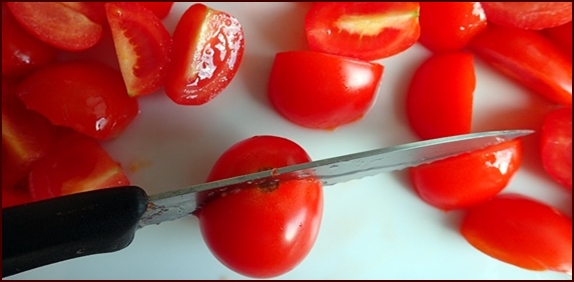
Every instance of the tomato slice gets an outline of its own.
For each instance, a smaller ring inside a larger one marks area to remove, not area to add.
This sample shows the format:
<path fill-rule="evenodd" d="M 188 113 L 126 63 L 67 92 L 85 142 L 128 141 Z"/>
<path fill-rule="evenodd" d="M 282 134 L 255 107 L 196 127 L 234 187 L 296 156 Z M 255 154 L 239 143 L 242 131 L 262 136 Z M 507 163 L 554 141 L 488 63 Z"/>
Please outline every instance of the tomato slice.
<path fill-rule="evenodd" d="M 23 76 L 51 62 L 55 61 L 57 53 L 55 48 L 48 44 L 38 39 L 22 28 L 18 22 L 14 18 L 9 10 L 2 4 L 2 76 L 9 76 L 14 78 Z"/>
<path fill-rule="evenodd" d="M 382 76 L 384 67 L 379 64 L 347 57 L 312 51 L 290 51 L 276 53 L 272 68 L 268 85 L 268 95 L 272 104 L 279 114 L 296 124 L 309 128 L 330 130 L 363 118 L 374 103 Z"/>
<path fill-rule="evenodd" d="M 568 107 L 555 110 L 547 114 L 544 120 L 541 132 L 540 142 L 541 146 L 541 152 L 540 150 L 542 164 L 545 170 L 551 177 L 570 191 L 572 191 L 572 107 Z"/>
<path fill-rule="evenodd" d="M 202 235 L 210 250 L 218 260 L 231 269 L 245 276 L 256 278 L 270 278 L 284 274 L 296 267 L 308 255 L 316 240 L 322 219 L 323 207 L 323 195 L 321 182 L 314 179 L 298 179 L 266 184 L 259 184 L 234 191 L 228 191 L 206 201 L 196 214 L 198 218 Z M 294 142 L 281 137 L 262 135 L 243 140 L 233 145 L 220 156 L 213 166 L 207 180 L 211 181 L 284 166 L 309 162 L 310 158 L 304 150 Z"/>
<path fill-rule="evenodd" d="M 427 203 L 442 210 L 450 210 L 467 208 L 481 203 L 493 197 L 503 190 L 519 167 L 522 161 L 522 140 L 516 139 L 482 149 L 409 169 L 409 173 L 412 184 L 420 198 Z"/>
<path fill-rule="evenodd" d="M 496 259 L 525 269 L 541 271 L 550 270 L 572 274 L 572 222 L 570 218 L 551 207 L 543 203 L 519 194 L 501 194 L 486 202 L 467 211 L 463 218 L 460 231 L 466 240 L 478 250 Z"/>
<path fill-rule="evenodd" d="M 174 3 L 175 2 L 135 2 L 145 7 L 153 12 L 159 19 L 163 19 L 167 17 L 171 10 Z"/>
<path fill-rule="evenodd" d="M 71 7 L 61 2 L 8 2 L 7 4 L 13 14 L 19 23 L 28 31 L 41 40 L 51 45 L 64 50 L 73 51 L 79 51 L 87 49 L 99 42 L 102 36 L 103 28 L 102 24 L 96 22 L 75 7 Z"/>
<path fill-rule="evenodd" d="M 487 25 L 486 16 L 481 6 L 480 2 L 420 2 L 420 14 L 419 18 L 421 31 L 420 32 L 419 42 L 428 49 L 434 52 L 446 52 L 460 50 L 467 46 L 473 37 L 485 30 Z"/>
<path fill-rule="evenodd" d="M 237 72 L 244 53 L 244 36 L 243 27 L 237 19 L 228 13 L 212 9 L 200 3 L 196 3 L 190 6 L 184 13 L 177 24 L 173 36 L 173 48 L 171 68 L 165 86 L 166 93 L 175 103 L 185 105 L 201 105 L 210 101 L 226 88 Z"/>
<path fill-rule="evenodd" d="M 166 70 L 170 60 L 172 43 L 171 36 L 159 18 L 149 10 L 136 3 L 128 2 L 108 2 L 105 6 L 121 71 L 127 88 L 128 94 L 133 97 L 149 94 L 155 92 L 165 84 Z"/>
<path fill-rule="evenodd" d="M 29 187 L 31 196 L 35 200 L 41 200 L 86 191 L 126 185 L 131 184 L 118 163 L 114 161 L 95 139 L 73 131 L 70 131 L 61 136 L 47 155 L 36 163 L 32 168 L 29 175 Z"/>
<path fill-rule="evenodd" d="M 87 135 L 102 140 L 107 140 L 117 137 L 135 118 L 139 112 L 138 101 L 128 96 L 121 74 L 116 70 L 104 64 L 93 61 L 71 61 L 47 66 L 33 73 L 20 82 L 16 90 L 17 94 L 27 107 L 40 113 L 46 117 L 54 124 L 69 127 Z"/>
<path fill-rule="evenodd" d="M 530 30 L 525 30 L 489 25 L 486 31 L 475 37 L 469 45 L 472 51 L 487 63 L 500 72 L 520 83 L 525 87 L 545 97 L 552 102 L 564 105 L 572 105 L 572 61 L 567 58 L 558 47 L 547 38 L 538 32 Z"/>
<path fill-rule="evenodd" d="M 562 25 L 572 20 L 572 2 L 481 2 L 489 22 L 508 27 L 516 28 L 537 30 Z"/>
<path fill-rule="evenodd" d="M 419 2 L 316 2 L 307 13 L 305 19 L 305 32 L 309 46 L 311 50 L 352 57 L 365 60 L 375 60 L 391 56 L 400 53 L 416 43 L 420 35 L 419 18 Z"/>
<path fill-rule="evenodd" d="M 459 51 L 450 53 L 436 54 L 432 55 L 428 58 L 416 69 L 409 86 L 406 99 L 406 111 L 410 127 L 420 139 L 429 139 L 469 133 L 471 128 L 473 93 L 475 89 L 476 81 L 474 69 L 474 58 L 471 53 Z"/>

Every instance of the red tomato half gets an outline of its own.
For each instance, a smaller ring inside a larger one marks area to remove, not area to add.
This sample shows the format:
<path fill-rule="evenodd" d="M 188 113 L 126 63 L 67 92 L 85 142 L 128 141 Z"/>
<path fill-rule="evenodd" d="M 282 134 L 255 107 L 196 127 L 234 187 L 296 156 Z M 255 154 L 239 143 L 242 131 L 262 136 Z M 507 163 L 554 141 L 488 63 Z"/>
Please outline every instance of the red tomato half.
<path fill-rule="evenodd" d="M 550 270 L 568 273 L 572 273 L 572 222 L 570 218 L 551 207 L 545 204 L 518 194 L 502 194 L 486 202 L 467 211 L 463 218 L 460 232 L 469 243 L 480 251 L 494 258 L 525 269 L 541 271 Z"/>
<path fill-rule="evenodd" d="M 535 31 L 489 25 L 487 30 L 474 38 L 469 46 L 477 55 L 497 70 L 520 83 L 524 86 L 555 103 L 566 105 L 572 105 L 572 61 L 566 57 L 559 48 L 543 35 Z"/>
<path fill-rule="evenodd" d="M 473 93 L 475 89 L 476 80 L 474 69 L 474 59 L 472 54 L 465 52 L 455 52 L 433 55 L 427 59 L 416 69 L 409 86 L 406 102 L 406 111 L 410 127 L 421 139 L 429 139 L 469 133 L 471 126 Z"/>
<path fill-rule="evenodd" d="M 516 139 L 479 150 L 427 164 L 422 165 L 409 169 L 411 181 L 419 197 L 429 204 L 443 210 L 449 210 L 467 208 L 481 203 L 493 197 L 505 188 L 513 175 L 519 167 L 522 160 L 522 147 L 521 140 Z"/>
<path fill-rule="evenodd" d="M 51 62 L 55 61 L 56 57 L 56 49 L 33 36 L 21 27 L 19 23 L 15 20 L 10 11 L 2 5 L 2 76 L 19 77 L 25 75 Z"/>
<path fill-rule="evenodd" d="M 174 3 L 175 2 L 135 2 L 145 7 L 153 12 L 159 19 L 163 19 L 167 17 L 171 10 Z"/>
<path fill-rule="evenodd" d="M 134 97 L 153 93 L 165 85 L 166 70 L 170 61 L 172 43 L 171 36 L 159 18 L 151 11 L 136 3 L 128 2 L 108 2 L 105 6 L 114 41 L 115 48 L 123 78 L 129 95 Z"/>
<path fill-rule="evenodd" d="M 139 112 L 138 100 L 128 97 L 121 73 L 101 63 L 84 61 L 71 61 L 47 66 L 33 73 L 27 77 L 18 85 L 16 92 L 27 107 L 44 115 L 54 124 L 69 127 L 87 135 L 102 140 L 110 139 L 119 135 L 133 120 Z"/>
<path fill-rule="evenodd" d="M 41 200 L 86 191 L 119 186 L 130 185 L 129 181 L 122 170 L 119 164 L 114 161 L 96 140 L 73 131 L 70 131 L 60 137 L 46 156 L 35 163 L 29 175 L 29 187 L 31 196 L 35 200 Z"/>
<path fill-rule="evenodd" d="M 486 17 L 482 8 L 480 2 L 420 2 L 420 14 L 419 18 L 421 31 L 419 41 L 423 45 L 430 50 L 436 52 L 444 52 L 460 50 L 465 47 L 471 40 L 475 36 L 486 29 L 487 24 Z"/>
<path fill-rule="evenodd" d="M 210 101 L 226 88 L 237 72 L 244 53 L 244 38 L 243 27 L 235 17 L 224 12 L 212 9 L 200 3 L 192 4 L 184 13 L 177 24 L 173 36 L 173 46 L 172 61 L 165 87 L 166 94 L 177 104 L 188 105 L 200 105 Z"/>
<path fill-rule="evenodd" d="M 295 268 L 307 255 L 313 246 L 319 231 L 323 209 L 322 182 L 312 179 L 301 179 L 245 188 L 219 195 L 204 203 L 202 208 L 196 213 L 204 240 L 215 257 L 229 268 L 243 275 L 256 278 L 269 278 L 281 275 Z M 224 152 L 213 166 L 207 181 L 211 181 L 284 166 L 309 162 L 310 158 L 300 146 L 285 138 L 273 136 L 256 136 L 237 143 Z"/>
<path fill-rule="evenodd" d="M 279 113 L 289 120 L 304 127 L 320 129 L 333 129 L 340 126 L 360 119 L 368 112 L 375 100 L 377 92 L 383 73 L 383 66 L 379 64 L 325 53 L 308 51 L 277 52 L 272 68 L 268 85 L 268 95 L 272 104 Z"/>
<path fill-rule="evenodd" d="M 481 2 L 489 22 L 508 27 L 524 29 L 532 29 L 537 30 L 562 25 L 572 20 L 572 2 Z"/>
<path fill-rule="evenodd" d="M 572 190 L 572 107 L 555 110 L 547 114 L 544 120 L 541 132 L 541 158 L 543 167 L 551 177 L 570 191 Z"/>
<path fill-rule="evenodd" d="M 306 14 L 305 23 L 305 31 L 310 50 L 352 57 L 365 60 L 375 60 L 391 56 L 400 53 L 416 43 L 420 35 L 419 18 L 419 2 L 316 2 Z"/>
<path fill-rule="evenodd" d="M 103 28 L 102 24 L 95 21 L 89 17 L 76 7 L 63 4 L 66 2 L 8 2 L 8 6 L 19 23 L 27 30 L 42 41 L 61 49 L 71 51 L 79 51 L 87 49 L 99 42 L 102 36 Z M 89 10 L 91 8 L 85 7 Z"/>

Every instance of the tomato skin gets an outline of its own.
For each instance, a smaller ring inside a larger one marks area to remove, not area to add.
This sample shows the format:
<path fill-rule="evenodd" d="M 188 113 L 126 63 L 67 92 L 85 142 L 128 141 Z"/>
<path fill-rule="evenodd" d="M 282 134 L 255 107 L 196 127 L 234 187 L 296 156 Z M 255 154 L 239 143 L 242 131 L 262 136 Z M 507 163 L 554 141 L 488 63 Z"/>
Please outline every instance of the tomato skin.
<path fill-rule="evenodd" d="M 493 197 L 503 190 L 519 167 L 522 161 L 522 145 L 521 140 L 515 139 L 479 150 L 427 164 L 422 165 L 409 169 L 410 180 L 420 198 L 427 203 L 435 207 L 446 211 L 450 210 L 467 208 L 481 203 Z"/>
<path fill-rule="evenodd" d="M 481 2 L 488 21 L 499 25 L 514 28 L 536 30 L 562 25 L 572 20 L 572 2 Z"/>
<path fill-rule="evenodd" d="M 2 75 L 17 78 L 25 75 L 49 63 L 55 61 L 57 53 L 55 48 L 41 41 L 23 29 L 20 25 L 14 18 L 9 10 L 2 5 Z"/>
<path fill-rule="evenodd" d="M 562 52 L 559 48 L 543 35 L 535 31 L 489 25 L 486 31 L 475 37 L 469 46 L 474 53 L 495 69 L 518 82 L 529 89 L 557 104 L 572 105 L 572 62 Z"/>
<path fill-rule="evenodd" d="M 129 95 L 133 97 L 150 94 L 164 86 L 166 73 L 170 61 L 172 42 L 171 36 L 159 18 L 151 11 L 136 3 L 128 2 L 110 2 L 105 4 L 106 13 L 113 36 L 115 48 L 123 78 Z"/>
<path fill-rule="evenodd" d="M 572 59 L 572 20 L 566 24 L 550 28 L 544 29 L 543 33 L 548 37 L 555 43 L 565 51 L 569 58 Z"/>
<path fill-rule="evenodd" d="M 102 24 L 95 22 L 89 17 L 80 11 L 75 7 L 71 7 L 61 2 L 8 2 L 7 4 L 12 13 L 20 24 L 28 31 L 39 39 L 57 48 L 68 51 L 80 51 L 85 50 L 93 46 L 101 40 L 103 29 Z"/>
<path fill-rule="evenodd" d="M 42 200 L 80 192 L 119 186 L 130 185 L 129 180 L 121 168 L 119 164 L 114 161 L 95 139 L 70 130 L 62 135 L 56 142 L 50 151 L 41 159 L 36 162 L 32 168 L 29 175 L 29 190 L 33 200 Z"/>
<path fill-rule="evenodd" d="M 476 83 L 474 68 L 474 56 L 467 52 L 458 51 L 449 53 L 437 53 L 432 55 L 419 65 L 410 81 L 406 99 L 406 111 L 409 124 L 414 133 L 421 139 L 429 139 L 469 133 L 471 128 L 473 94 Z"/>
<path fill-rule="evenodd" d="M 540 153 L 542 164 L 546 172 L 556 181 L 568 190 L 572 191 L 572 107 L 560 108 L 548 113 L 544 119 L 541 131 L 540 142 Z"/>
<path fill-rule="evenodd" d="M 572 222 L 570 218 L 551 207 L 543 203 L 519 194 L 501 194 L 483 204 L 469 209 L 463 217 L 460 232 L 471 245 L 482 252 L 494 258 L 525 269 L 541 271 L 548 270 L 568 273 L 572 273 Z"/>
<path fill-rule="evenodd" d="M 319 231 L 323 210 L 322 182 L 312 179 L 282 181 L 276 186 L 258 186 L 246 188 L 219 195 L 203 204 L 196 214 L 204 240 L 215 257 L 225 265 L 240 274 L 255 278 L 269 278 L 281 275 L 296 267 L 307 255 L 313 246 Z M 301 147 L 292 141 L 281 137 L 263 135 L 249 138 L 234 144 L 220 156 L 212 168 L 207 181 L 211 181 L 243 174 L 311 161 L 309 157 Z"/>
<path fill-rule="evenodd" d="M 240 22 L 233 16 L 224 12 L 212 9 L 200 3 L 196 3 L 190 6 L 184 13 L 178 22 L 173 34 L 173 47 L 172 60 L 165 87 L 166 94 L 177 104 L 186 105 L 201 105 L 210 101 L 221 93 L 232 80 L 238 70 L 244 53 L 245 43 L 243 28 Z"/>
<path fill-rule="evenodd" d="M 307 13 L 305 19 L 305 32 L 310 50 L 351 57 L 369 61 L 389 57 L 404 51 L 418 41 L 420 30 L 418 19 L 419 13 L 419 2 L 316 2 Z"/>
<path fill-rule="evenodd" d="M 128 97 L 121 74 L 107 65 L 93 61 L 69 61 L 44 67 L 22 80 L 17 87 L 16 92 L 27 108 L 34 110 L 44 115 L 54 124 L 69 127 L 94 138 L 101 140 L 107 140 L 117 137 L 135 118 L 139 112 L 138 100 Z"/>
<path fill-rule="evenodd" d="M 486 29 L 487 24 L 486 17 L 482 8 L 480 2 L 420 2 L 420 14 L 419 19 L 421 31 L 420 32 L 419 42 L 428 49 L 434 52 L 445 52 L 461 50 L 468 45 L 472 38 Z"/>
<path fill-rule="evenodd" d="M 316 129 L 334 129 L 340 126 L 359 120 L 368 112 L 375 100 L 380 82 L 382 78 L 384 67 L 379 64 L 326 53 L 307 51 L 290 51 L 276 53 L 268 84 L 268 96 L 275 109 L 288 120 L 304 127 Z"/>
<path fill-rule="evenodd" d="M 135 2 L 145 7 L 150 10 L 160 19 L 164 19 L 167 17 L 171 10 L 174 3 L 175 2 Z"/>

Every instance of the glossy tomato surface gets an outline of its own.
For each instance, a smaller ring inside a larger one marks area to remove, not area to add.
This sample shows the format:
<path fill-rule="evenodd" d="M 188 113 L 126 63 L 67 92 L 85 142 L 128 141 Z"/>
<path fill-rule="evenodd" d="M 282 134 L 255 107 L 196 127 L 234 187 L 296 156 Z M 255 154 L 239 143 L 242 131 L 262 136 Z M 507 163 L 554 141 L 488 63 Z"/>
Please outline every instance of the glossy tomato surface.
<path fill-rule="evenodd" d="M 229 191 L 208 199 L 196 213 L 204 240 L 215 257 L 229 268 L 245 276 L 259 278 L 270 278 L 287 273 L 303 261 L 312 248 L 319 232 L 323 210 L 323 196 L 321 183 L 314 179 L 302 179 L 260 184 L 235 191 Z M 209 175 L 207 181 L 211 181 L 311 161 L 309 157 L 302 147 L 290 140 L 281 137 L 264 135 L 249 138 L 234 144 L 218 158 Z"/>
<path fill-rule="evenodd" d="M 158 18 L 162 19 L 166 18 L 169 14 L 173 6 L 174 2 L 136 2 L 139 4 L 145 7 L 153 12 Z"/>
<path fill-rule="evenodd" d="M 94 61 L 71 61 L 58 64 L 54 64 L 47 66 L 27 77 L 18 85 L 16 92 L 27 108 L 39 112 L 50 120 L 53 124 L 69 127 L 87 135 L 102 140 L 107 140 L 117 137 L 135 118 L 139 112 L 139 106 L 138 101 L 128 96 L 122 77 L 120 72 L 105 65 Z"/>
<path fill-rule="evenodd" d="M 107 16 L 113 37 L 116 52 L 124 81 L 129 95 L 133 97 L 150 94 L 164 86 L 166 73 L 170 61 L 172 44 L 171 36 L 159 18 L 150 10 L 136 3 L 126 2 L 110 2 L 105 5 Z"/>
<path fill-rule="evenodd" d="M 567 107 L 554 110 L 546 115 L 541 131 L 540 142 L 540 154 L 543 166 L 546 171 L 551 177 L 570 191 L 572 190 L 572 107 Z"/>
<path fill-rule="evenodd" d="M 540 271 L 549 270 L 567 273 L 572 273 L 572 220 L 552 207 L 544 203 L 522 195 L 514 194 L 502 194 L 482 204 L 467 211 L 463 218 L 460 231 L 463 236 L 472 246 L 488 255 L 505 262 L 526 269 Z"/>
<path fill-rule="evenodd" d="M 486 14 L 488 21 L 492 22 L 499 25 L 515 28 L 537 30 L 562 25 L 572 20 L 572 2 L 481 2 Z"/>
<path fill-rule="evenodd" d="M 433 52 L 446 52 L 460 50 L 467 46 L 474 36 L 485 30 L 487 26 L 487 22 L 485 14 L 481 6 L 480 2 L 420 2 L 420 14 L 419 18 L 420 26 L 420 35 L 419 42 Z"/>
<path fill-rule="evenodd" d="M 450 53 L 432 55 L 424 60 L 416 69 L 410 81 L 406 99 L 406 113 L 410 127 L 417 136 L 422 139 L 428 139 L 468 133 L 470 132 L 471 127 L 473 96 L 476 84 L 476 79 L 474 69 L 474 56 L 468 52 L 459 51 Z"/>
<path fill-rule="evenodd" d="M 557 104 L 572 105 L 572 61 L 555 45 L 547 38 L 541 34 L 531 30 L 527 30 L 489 25 L 486 31 L 475 37 L 470 44 L 470 49 L 479 57 L 498 71 L 538 94 Z"/>
<path fill-rule="evenodd" d="M 420 34 L 419 19 L 419 2 L 316 2 L 307 13 L 305 19 L 305 32 L 310 50 L 338 55 L 347 56 L 364 60 L 375 60 L 395 55 L 405 50 L 417 42 Z"/>
<path fill-rule="evenodd" d="M 172 62 L 165 86 L 166 93 L 176 104 L 191 105 L 200 105 L 212 100 L 227 87 L 237 72 L 241 62 L 245 46 L 245 40 L 242 25 L 236 18 L 225 12 L 212 9 L 201 3 L 196 3 L 188 8 L 179 20 L 173 33 L 173 45 Z"/>
<path fill-rule="evenodd" d="M 571 60 L 572 56 L 572 21 L 568 22 L 568 23 L 558 26 L 550 28 L 544 29 L 543 32 L 554 42 L 568 55 Z"/>
<path fill-rule="evenodd" d="M 334 129 L 340 126 L 362 119 L 368 112 L 375 100 L 378 89 L 381 82 L 384 68 L 379 64 L 326 53 L 310 51 L 290 51 L 276 53 L 268 83 L 268 96 L 275 109 L 286 118 L 294 123 L 305 127 L 319 129 Z"/>
<path fill-rule="evenodd" d="M 521 140 L 513 140 L 461 155 L 411 168 L 409 172 L 412 184 L 419 197 L 427 203 L 442 210 L 448 210 L 468 208 L 481 203 L 493 197 L 505 188 L 520 166 L 523 154 Z"/>

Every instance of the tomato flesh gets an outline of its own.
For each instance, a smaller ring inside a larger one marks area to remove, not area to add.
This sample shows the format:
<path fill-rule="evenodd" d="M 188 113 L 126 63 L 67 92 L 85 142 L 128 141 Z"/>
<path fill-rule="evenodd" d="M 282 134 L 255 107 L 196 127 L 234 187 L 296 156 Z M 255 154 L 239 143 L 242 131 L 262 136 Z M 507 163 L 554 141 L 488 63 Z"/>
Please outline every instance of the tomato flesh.
<path fill-rule="evenodd" d="M 547 114 L 544 120 L 541 131 L 540 144 L 540 152 L 542 164 L 545 170 L 552 178 L 570 191 L 572 191 L 572 107 L 568 107 L 555 110 Z"/>
<path fill-rule="evenodd" d="M 196 214 L 199 220 L 201 232 L 208 247 L 218 260 L 231 269 L 242 275 L 257 278 L 269 278 L 281 275 L 293 269 L 305 258 L 313 246 L 319 231 L 323 208 L 322 183 L 315 179 L 303 179 L 299 180 L 289 180 L 268 185 L 260 184 L 256 186 L 222 193 L 204 203 Z M 207 181 L 212 181 L 221 179 L 310 161 L 309 157 L 299 145 L 285 138 L 273 136 L 257 136 L 238 142 L 227 150 L 218 158 L 209 175 Z"/>
<path fill-rule="evenodd" d="M 460 232 L 469 243 L 481 252 L 499 260 L 526 269 L 540 271 L 549 270 L 567 273 L 572 273 L 572 222 L 570 218 L 551 207 L 545 204 L 518 194 L 502 194 L 486 202 L 467 211 L 462 220 Z"/>
<path fill-rule="evenodd" d="M 521 140 L 516 139 L 461 155 L 418 166 L 410 169 L 409 173 L 412 184 L 420 198 L 427 203 L 442 210 L 450 210 L 467 208 L 481 203 L 495 196 L 506 187 L 512 177 L 518 169 L 522 161 L 522 147 Z"/>
<path fill-rule="evenodd" d="M 417 67 L 409 85 L 406 102 L 406 109 L 409 125 L 416 135 L 422 139 L 429 139 L 469 133 L 471 128 L 473 94 L 475 89 L 476 81 L 474 69 L 474 56 L 467 52 L 458 51 L 444 54 L 433 54 Z"/>
<path fill-rule="evenodd" d="M 312 51 L 324 52 L 332 54 L 352 57 L 364 60 L 376 60 L 398 54 L 413 45 L 419 39 L 420 29 L 418 20 L 419 12 L 419 2 L 316 2 L 307 13 L 305 19 L 305 32 L 309 46 Z"/>
<path fill-rule="evenodd" d="M 326 53 L 307 51 L 290 51 L 277 53 L 274 60 L 268 84 L 268 95 L 273 106 L 284 118 L 304 127 L 318 129 L 334 129 L 338 127 L 361 119 L 366 115 L 374 102 L 383 73 L 383 66 L 379 64 Z"/>
<path fill-rule="evenodd" d="M 487 17 L 488 21 L 500 25 L 513 28 L 537 30 L 562 25 L 572 20 L 572 2 L 481 2 Z"/>
<path fill-rule="evenodd" d="M 243 28 L 239 21 L 234 17 L 224 12 L 212 9 L 200 3 L 196 3 L 190 6 L 184 13 L 178 22 L 173 35 L 173 46 L 172 61 L 166 83 L 165 90 L 168 97 L 178 104 L 187 105 L 199 105 L 207 103 L 220 94 L 229 84 L 237 72 L 244 53 L 245 43 Z"/>
<path fill-rule="evenodd" d="M 110 2 L 105 5 L 107 16 L 113 36 L 116 53 L 118 58 L 122 75 L 129 95 L 133 97 L 150 94 L 164 86 L 166 73 L 170 60 L 172 43 L 171 36 L 159 18 L 149 10 L 136 3 L 126 2 Z"/>

